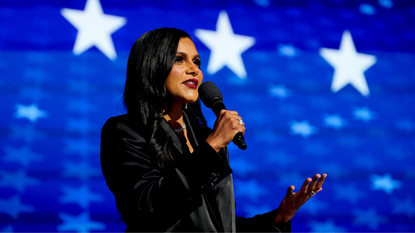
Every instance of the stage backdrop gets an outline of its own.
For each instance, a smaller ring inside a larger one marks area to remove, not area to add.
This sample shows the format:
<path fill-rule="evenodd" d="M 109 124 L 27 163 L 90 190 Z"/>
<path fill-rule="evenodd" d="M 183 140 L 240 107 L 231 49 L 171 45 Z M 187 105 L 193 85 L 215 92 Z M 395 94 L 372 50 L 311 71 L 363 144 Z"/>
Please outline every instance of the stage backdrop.
<path fill-rule="evenodd" d="M 239 112 L 246 124 L 247 151 L 241 151 L 233 144 L 229 146 L 230 160 L 233 170 L 238 215 L 248 217 L 277 208 L 291 184 L 298 190 L 305 179 L 317 173 L 328 173 L 324 189 L 301 208 L 292 221 L 294 232 L 345 232 L 352 231 L 415 232 L 415 109 L 415 2 L 410 0 L 316 1 L 275 0 L 141 1 L 99 0 L 57 1 L 49 0 L 37 1 L 2 0 L 0 7 L 0 231 L 10 232 L 101 231 L 122 232 L 125 228 L 116 209 L 113 194 L 108 190 L 100 169 L 100 129 L 109 117 L 125 113 L 121 103 L 129 51 L 135 40 L 146 31 L 161 27 L 174 27 L 183 29 L 191 35 L 202 58 L 204 79 L 215 82 L 223 93 L 226 107 Z M 215 118 L 209 109 L 203 109 L 210 125 L 214 124 Z"/>

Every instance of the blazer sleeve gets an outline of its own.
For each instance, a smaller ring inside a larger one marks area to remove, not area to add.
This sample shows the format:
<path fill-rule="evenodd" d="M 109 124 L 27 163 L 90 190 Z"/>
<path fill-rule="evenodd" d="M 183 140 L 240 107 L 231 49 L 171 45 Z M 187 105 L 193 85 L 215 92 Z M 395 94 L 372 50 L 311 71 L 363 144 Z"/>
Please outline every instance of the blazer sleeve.
<path fill-rule="evenodd" d="M 251 218 L 236 217 L 236 231 L 239 232 L 291 232 L 291 220 L 285 223 L 274 224 L 274 219 L 278 213 L 278 209 L 277 209 L 264 214 L 258 214 Z"/>
<path fill-rule="evenodd" d="M 137 221 L 137 215 L 142 220 L 151 221 L 155 219 L 163 220 L 166 216 L 175 216 L 174 222 L 183 215 L 191 212 L 202 204 L 201 193 L 215 185 L 232 172 L 226 161 L 206 142 L 201 143 L 190 156 L 184 159 L 183 163 L 162 172 L 153 166 L 148 151 L 148 142 L 128 122 L 116 117 L 108 120 L 103 127 L 101 137 L 101 162 L 102 170 L 108 186 L 115 196 L 118 208 L 128 226 L 128 221 Z"/>

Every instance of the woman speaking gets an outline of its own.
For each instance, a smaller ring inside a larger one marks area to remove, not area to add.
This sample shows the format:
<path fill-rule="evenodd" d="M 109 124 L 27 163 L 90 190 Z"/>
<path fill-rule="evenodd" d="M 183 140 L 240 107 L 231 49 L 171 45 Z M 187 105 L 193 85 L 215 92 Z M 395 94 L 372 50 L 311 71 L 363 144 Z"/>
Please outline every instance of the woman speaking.
<path fill-rule="evenodd" d="M 108 119 L 102 129 L 101 142 L 101 160 L 102 170 L 108 186 L 115 196 L 117 207 L 127 227 L 126 232 L 224 232 L 275 231 L 288 232 L 291 228 L 291 219 L 299 208 L 312 196 L 321 190 L 326 176 L 317 174 L 312 179 L 307 177 L 299 192 L 293 193 L 294 186 L 290 186 L 278 209 L 252 218 L 243 218 L 235 216 L 235 205 L 232 176 L 226 147 L 237 133 L 245 133 L 245 125 L 236 111 L 221 110 L 213 130 L 207 127 L 201 111 L 198 90 L 203 80 L 203 75 L 200 69 L 201 61 L 194 44 L 188 34 L 182 30 L 171 28 L 159 28 L 144 34 L 134 43 L 128 59 L 126 84 L 123 99 L 128 113 Z"/>

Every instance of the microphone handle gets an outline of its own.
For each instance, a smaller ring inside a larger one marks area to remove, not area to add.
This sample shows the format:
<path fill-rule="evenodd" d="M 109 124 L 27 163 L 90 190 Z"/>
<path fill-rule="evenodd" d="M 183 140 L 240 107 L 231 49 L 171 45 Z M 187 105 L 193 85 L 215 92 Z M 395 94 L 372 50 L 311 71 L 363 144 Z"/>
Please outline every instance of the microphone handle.
<path fill-rule="evenodd" d="M 238 132 L 234 137 L 232 141 L 236 145 L 241 149 L 244 150 L 247 148 L 247 144 L 245 143 L 244 138 L 241 132 Z M 217 117 L 218 117 L 221 110 L 224 109 L 226 110 L 226 108 L 223 102 L 222 101 L 218 101 L 214 103 L 213 103 L 211 108 Z"/>

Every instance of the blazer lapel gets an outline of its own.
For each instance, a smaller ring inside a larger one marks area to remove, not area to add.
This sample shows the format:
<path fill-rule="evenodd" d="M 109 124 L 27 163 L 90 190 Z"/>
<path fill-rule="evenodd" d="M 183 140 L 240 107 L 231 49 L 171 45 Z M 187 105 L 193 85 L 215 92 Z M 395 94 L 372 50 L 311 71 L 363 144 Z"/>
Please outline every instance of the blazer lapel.
<path fill-rule="evenodd" d="M 166 135 L 167 136 L 171 138 L 173 142 L 173 144 L 176 148 L 181 154 L 184 154 L 184 150 L 185 151 L 180 139 L 168 122 L 163 118 L 160 123 L 160 127 L 165 131 Z"/>
<path fill-rule="evenodd" d="M 205 200 L 206 206 L 211 216 L 212 221 L 214 224 L 218 232 L 225 232 L 224 226 L 222 221 L 222 217 L 218 207 L 218 203 L 217 202 L 215 193 L 211 190 L 202 194 Z M 192 124 L 186 114 L 183 112 L 185 124 L 186 124 L 187 134 L 189 139 L 192 142 L 194 147 L 197 147 L 199 144 L 198 140 L 202 140 L 203 139 L 196 137 L 197 133 L 199 133 L 200 136 L 200 132 L 196 132 L 194 130 L 192 126 Z"/>
<path fill-rule="evenodd" d="M 217 201 L 215 197 L 216 196 L 211 190 L 210 192 L 201 194 L 204 196 L 206 206 L 211 216 L 213 222 L 218 232 L 223 232 L 225 231 L 223 223 L 221 214 L 219 210 Z M 168 122 L 163 118 L 160 123 L 160 127 L 164 130 L 167 136 L 172 139 L 173 144 L 176 149 L 182 154 L 189 150 L 184 146 L 178 135 L 174 131 Z M 203 139 L 196 136 L 200 136 L 200 132 L 194 131 L 194 127 L 192 127 L 192 123 L 183 111 L 184 120 L 186 127 L 188 138 L 191 142 L 195 149 L 200 143 L 197 141 Z M 225 214 L 228 216 L 228 213 Z M 230 228 L 232 227 L 227 226 Z M 229 197 L 224 197 L 227 198 Z"/>

